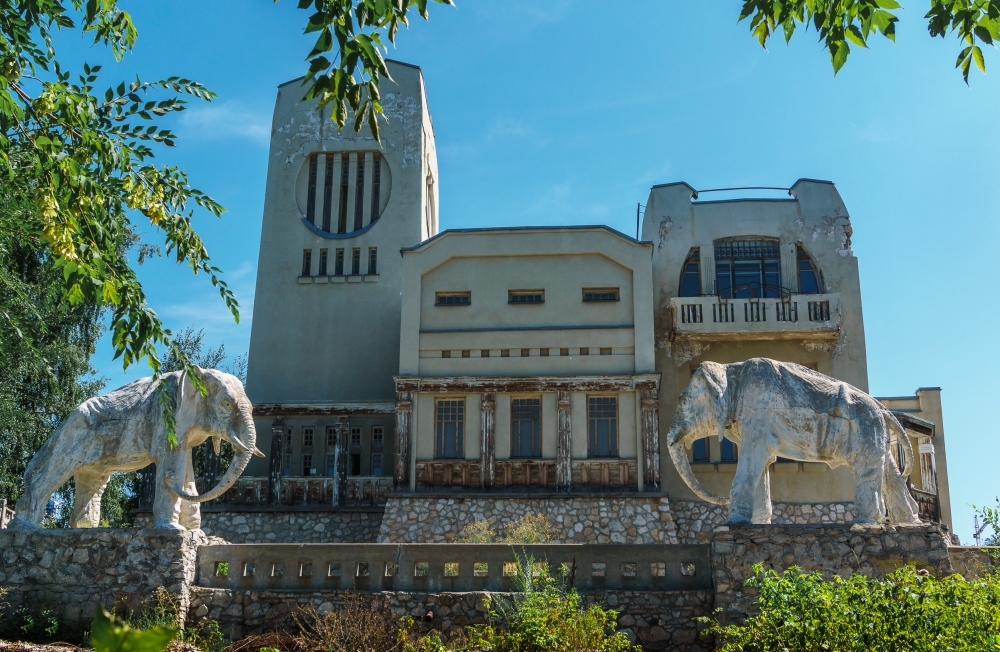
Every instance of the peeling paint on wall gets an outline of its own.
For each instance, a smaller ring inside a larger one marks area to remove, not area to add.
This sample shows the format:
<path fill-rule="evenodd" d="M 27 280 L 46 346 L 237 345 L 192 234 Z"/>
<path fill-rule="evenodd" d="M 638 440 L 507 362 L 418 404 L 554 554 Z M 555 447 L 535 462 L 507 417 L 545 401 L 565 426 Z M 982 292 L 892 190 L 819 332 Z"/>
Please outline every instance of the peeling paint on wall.
<path fill-rule="evenodd" d="M 672 219 L 668 216 L 664 216 L 661 220 L 659 225 L 658 234 L 659 243 L 656 251 L 661 251 L 664 247 L 669 233 L 673 226 Z"/>

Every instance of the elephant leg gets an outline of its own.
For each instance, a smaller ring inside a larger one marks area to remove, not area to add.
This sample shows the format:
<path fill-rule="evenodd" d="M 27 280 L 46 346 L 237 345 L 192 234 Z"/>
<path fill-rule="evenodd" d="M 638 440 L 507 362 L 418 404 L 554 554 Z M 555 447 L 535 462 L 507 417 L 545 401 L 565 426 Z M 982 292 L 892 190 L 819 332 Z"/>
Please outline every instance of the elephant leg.
<path fill-rule="evenodd" d="M 83 467 L 74 475 L 76 492 L 71 520 L 71 527 L 80 528 L 94 528 L 100 526 L 100 516 L 101 498 L 111 476 L 110 472 L 105 472 L 101 469 L 92 467 Z"/>
<path fill-rule="evenodd" d="M 888 521 L 893 524 L 920 524 L 917 504 L 907 487 L 904 479 L 898 471 L 894 460 L 887 454 L 885 464 L 885 471 L 883 485 Z"/>
<path fill-rule="evenodd" d="M 768 461 L 762 474 L 755 493 L 752 520 L 753 524 L 770 524 L 772 517 L 772 507 L 769 477 L 769 469 L 774 460 L 773 458 Z"/>
<path fill-rule="evenodd" d="M 167 477 L 178 478 L 184 478 L 186 473 L 185 462 L 185 450 L 177 446 L 173 449 L 162 453 L 156 462 L 155 493 L 153 505 L 153 527 L 157 528 L 185 530 L 179 522 L 183 500 L 168 489 L 166 481 Z"/>
<path fill-rule="evenodd" d="M 181 499 L 181 503 L 179 521 L 180 525 L 189 530 L 197 530 L 201 528 L 200 504 Z M 189 494 L 197 494 L 197 490 L 193 466 L 192 453 L 191 449 L 187 449 L 185 468 L 185 473 L 184 490 Z"/>
<path fill-rule="evenodd" d="M 741 451 L 732 488 L 728 522 L 732 524 L 751 524 L 754 510 L 754 501 L 758 486 L 766 469 L 767 461 L 771 458 L 771 453 L 760 446 L 746 446 L 753 441 L 746 436 L 746 432 L 753 432 L 748 423 L 744 427 L 744 447 Z"/>
<path fill-rule="evenodd" d="M 882 489 L 885 473 L 885 463 L 884 456 L 880 456 L 872 460 L 865 460 L 854 465 L 855 483 L 856 487 L 855 498 L 856 523 L 882 523 L 885 519 L 885 507 Z"/>

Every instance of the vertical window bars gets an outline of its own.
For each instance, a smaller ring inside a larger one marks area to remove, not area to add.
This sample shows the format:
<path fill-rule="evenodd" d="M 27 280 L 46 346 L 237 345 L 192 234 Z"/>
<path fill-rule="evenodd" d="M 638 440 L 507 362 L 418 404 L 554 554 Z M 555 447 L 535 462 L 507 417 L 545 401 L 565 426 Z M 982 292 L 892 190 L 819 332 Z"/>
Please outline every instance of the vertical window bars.
<path fill-rule="evenodd" d="M 341 156 L 341 172 L 338 219 L 338 233 L 346 233 L 348 197 L 349 175 L 349 163 L 350 159 L 349 154 L 346 153 Z"/>
<path fill-rule="evenodd" d="M 365 156 L 364 152 L 359 152 L 356 158 L 357 162 L 357 166 L 354 221 L 354 230 L 361 230 L 363 223 L 364 174 Z"/>
<path fill-rule="evenodd" d="M 381 155 L 376 151 L 373 155 L 372 184 L 372 194 L 370 222 L 375 222 L 379 217 L 381 164 Z"/>
<path fill-rule="evenodd" d="M 332 198 L 334 163 L 334 156 L 330 155 L 326 155 L 325 159 L 324 188 L 324 198 L 322 216 L 322 230 L 329 232 L 331 227 Z"/>
<path fill-rule="evenodd" d="M 307 219 L 310 223 L 315 224 L 316 193 L 318 156 L 311 156 L 309 162 L 309 178 L 307 204 Z"/>
<path fill-rule="evenodd" d="M 377 248 L 373 247 L 369 247 L 368 272 L 369 275 L 377 275 Z"/>

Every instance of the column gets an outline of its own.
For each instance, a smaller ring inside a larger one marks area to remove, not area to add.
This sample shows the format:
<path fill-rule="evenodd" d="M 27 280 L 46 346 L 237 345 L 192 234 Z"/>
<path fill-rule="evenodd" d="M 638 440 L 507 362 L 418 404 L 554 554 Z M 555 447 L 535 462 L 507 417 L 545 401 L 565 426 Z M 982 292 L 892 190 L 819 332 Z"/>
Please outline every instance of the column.
<path fill-rule="evenodd" d="M 277 418 L 272 421 L 271 430 L 271 446 L 269 464 L 267 505 L 272 506 L 280 503 L 280 486 L 282 470 L 283 452 L 283 444 L 285 432 L 285 423 L 283 418 Z"/>
<path fill-rule="evenodd" d="M 336 428 L 336 439 L 335 462 L 336 476 L 334 488 L 334 504 L 341 507 L 346 504 L 347 492 L 347 480 L 348 442 L 350 434 L 349 418 L 345 416 L 338 417 Z"/>
<path fill-rule="evenodd" d="M 643 456 L 643 467 L 642 471 L 645 490 L 656 491 L 660 488 L 660 454 L 658 409 L 659 405 L 657 389 L 653 388 L 640 389 L 641 437 Z"/>
<path fill-rule="evenodd" d="M 395 430 L 394 490 L 400 491 L 408 488 L 408 484 L 410 464 L 410 448 L 413 406 L 413 396 L 411 392 L 397 392 Z"/>
<path fill-rule="evenodd" d="M 480 449 L 481 477 L 481 487 L 488 490 L 494 486 L 495 459 L 495 421 L 496 391 L 483 392 L 481 399 L 481 445 Z"/>
<path fill-rule="evenodd" d="M 557 400 L 558 424 L 556 472 L 557 489 L 567 491 L 571 489 L 572 479 L 572 427 L 570 391 L 558 391 Z"/>

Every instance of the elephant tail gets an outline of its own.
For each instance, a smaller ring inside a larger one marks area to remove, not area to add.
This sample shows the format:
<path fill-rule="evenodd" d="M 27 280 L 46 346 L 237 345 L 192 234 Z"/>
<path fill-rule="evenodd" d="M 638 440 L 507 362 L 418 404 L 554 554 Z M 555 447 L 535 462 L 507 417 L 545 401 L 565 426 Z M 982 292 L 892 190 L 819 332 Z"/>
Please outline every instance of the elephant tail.
<path fill-rule="evenodd" d="M 914 455 L 911 442 L 903 427 L 892 413 L 886 410 L 884 414 L 884 417 L 889 428 L 904 445 L 905 454 L 905 458 L 901 472 L 904 479 L 909 477 L 913 468 Z"/>

